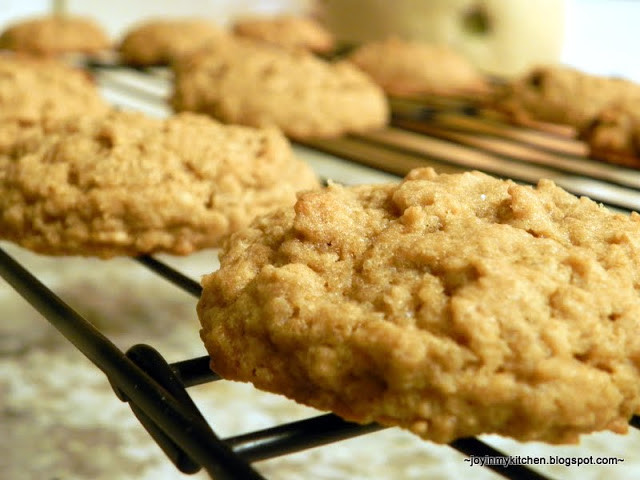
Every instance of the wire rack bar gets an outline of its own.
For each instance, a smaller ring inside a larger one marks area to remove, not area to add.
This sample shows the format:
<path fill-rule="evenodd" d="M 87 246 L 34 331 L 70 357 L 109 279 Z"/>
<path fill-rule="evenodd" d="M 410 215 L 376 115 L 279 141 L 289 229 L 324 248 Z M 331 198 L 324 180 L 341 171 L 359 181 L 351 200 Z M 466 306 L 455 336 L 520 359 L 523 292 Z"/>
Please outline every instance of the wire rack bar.
<path fill-rule="evenodd" d="M 171 364 L 171 367 L 174 373 L 180 380 L 185 387 L 189 387 L 211 382 L 221 380 L 220 376 L 211 370 L 209 365 L 210 361 L 208 355 L 196 358 L 177 362 Z"/>
<path fill-rule="evenodd" d="M 226 443 L 231 446 L 236 453 L 246 460 L 252 462 L 276 457 L 335 442 L 378 431 L 387 428 L 377 424 L 360 425 L 348 422 L 332 414 L 326 414 L 317 417 L 289 423 L 266 429 L 225 439 Z"/>
<path fill-rule="evenodd" d="M 619 167 L 602 162 L 586 158 L 586 151 L 582 155 L 567 152 L 576 145 L 571 143 L 553 148 L 545 144 L 551 143 L 546 138 L 536 146 L 525 145 L 519 139 L 514 141 L 513 135 L 508 135 L 508 130 L 502 137 L 496 133 L 483 133 L 482 127 L 490 125 L 486 120 L 470 117 L 473 122 L 467 129 L 455 129 L 450 126 L 454 119 L 449 120 L 445 115 L 441 122 L 437 116 L 432 122 L 417 121 L 413 119 L 397 119 L 392 123 L 395 127 L 458 144 L 462 146 L 485 152 L 507 161 L 516 162 L 544 167 L 561 172 L 567 172 L 577 176 L 590 178 L 596 180 L 633 188 L 640 188 L 640 176 L 635 172 L 625 172 Z M 458 119 L 467 120 L 459 116 L 456 123 L 462 123 Z M 584 147 L 583 143 L 578 145 Z"/>
<path fill-rule="evenodd" d="M 201 296 L 202 288 L 199 283 L 187 276 L 167 265 L 150 256 L 141 256 L 136 258 L 136 260 L 143 265 L 188 293 L 198 298 Z"/>

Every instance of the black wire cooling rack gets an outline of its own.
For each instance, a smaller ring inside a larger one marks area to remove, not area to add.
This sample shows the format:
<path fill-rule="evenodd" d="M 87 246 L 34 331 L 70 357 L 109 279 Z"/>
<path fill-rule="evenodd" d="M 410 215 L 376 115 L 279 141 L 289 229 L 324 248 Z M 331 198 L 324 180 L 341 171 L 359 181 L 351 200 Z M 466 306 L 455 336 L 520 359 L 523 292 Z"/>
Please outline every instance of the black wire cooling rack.
<path fill-rule="evenodd" d="M 129 404 L 134 414 L 180 472 L 193 473 L 203 469 L 215 479 L 263 479 L 251 463 L 381 430 L 380 424 L 360 425 L 347 422 L 331 413 L 227 438 L 220 438 L 211 428 L 188 393 L 189 387 L 221 379 L 209 367 L 207 356 L 169 363 L 151 345 L 139 344 L 124 352 L 5 251 L 0 248 L 0 275 L 45 318 L 105 374 L 118 398 Z M 533 184 L 540 178 L 549 178 L 573 193 L 586 195 L 622 211 L 640 210 L 640 172 L 604 164 L 585 158 L 584 147 L 561 132 L 524 129 L 503 124 L 489 117 L 483 117 L 467 104 L 449 100 L 432 99 L 419 102 L 395 103 L 392 127 L 378 133 L 319 142 L 309 141 L 302 147 L 331 154 L 340 162 L 352 161 L 395 174 L 402 174 L 414 167 L 430 165 L 446 172 L 475 169 Z M 159 115 L 167 114 L 165 98 L 170 83 L 165 70 L 134 70 L 106 65 L 91 65 L 106 96 L 115 104 Z M 202 289 L 196 281 L 152 257 L 146 256 L 135 260 L 189 294 L 199 298 Z M 467 456 L 505 458 L 505 454 L 475 437 L 454 441 L 450 446 Z M 497 462 L 486 467 L 509 479 L 540 479 L 549 478 L 525 466 Z M 634 416 L 629 424 L 640 429 L 640 418 Z"/>

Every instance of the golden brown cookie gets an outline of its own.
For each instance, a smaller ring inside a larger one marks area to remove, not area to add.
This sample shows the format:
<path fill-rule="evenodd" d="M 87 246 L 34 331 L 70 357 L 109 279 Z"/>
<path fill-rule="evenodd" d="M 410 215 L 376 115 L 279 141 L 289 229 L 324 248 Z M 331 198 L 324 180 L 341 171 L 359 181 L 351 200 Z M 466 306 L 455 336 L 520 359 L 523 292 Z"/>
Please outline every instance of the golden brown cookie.
<path fill-rule="evenodd" d="M 0 231 L 3 238 L 40 253 L 56 255 L 93 255 L 103 257 L 118 255 L 135 255 L 162 251 L 178 254 L 187 254 L 197 249 L 215 246 L 223 236 L 245 225 L 256 215 L 295 201 L 295 191 L 318 186 L 316 177 L 307 165 L 293 157 L 288 140 L 276 130 L 222 125 L 204 116 L 184 113 L 164 120 L 148 117 L 138 113 L 115 111 L 104 117 L 71 121 L 60 127 L 58 133 L 48 133 L 39 141 L 31 141 L 0 157 Z"/>
<path fill-rule="evenodd" d="M 209 43 L 217 40 L 226 35 L 220 27 L 210 21 L 188 18 L 179 19 L 158 19 L 148 20 L 132 27 L 124 36 L 119 46 L 119 51 L 121 62 L 128 65 L 143 66 L 164 65 L 169 64 L 177 58 L 188 53 L 199 50 Z"/>
<path fill-rule="evenodd" d="M 221 269 L 203 278 L 203 292 L 197 308 L 212 369 L 226 378 L 249 382 L 261 389 L 276 392 L 316 408 L 333 411 L 348 420 L 402 426 L 431 441 L 442 442 L 484 433 L 496 433 L 524 440 L 539 440 L 556 443 L 577 441 L 578 434 L 606 429 L 623 433 L 640 400 L 640 215 L 615 214 L 586 198 L 576 198 L 545 179 L 535 188 L 493 178 L 478 172 L 440 176 L 431 169 L 413 170 L 400 184 L 348 187 L 334 186 L 300 195 L 296 205 L 257 219 L 251 226 L 231 236 L 220 255 Z"/>
<path fill-rule="evenodd" d="M 488 85 L 482 74 L 462 56 L 446 46 L 390 38 L 386 40 L 367 43 L 361 46 L 349 55 L 348 59 L 373 78 L 389 95 L 401 97 L 424 95 L 445 95 L 483 94 L 488 92 Z"/>
<path fill-rule="evenodd" d="M 0 154 L 21 136 L 32 130 L 45 128 L 45 124 L 52 124 L 60 120 L 80 115 L 98 115 L 106 113 L 110 109 L 103 99 L 92 79 L 84 72 L 54 60 L 32 58 L 15 55 L 0 55 Z"/>
<path fill-rule="evenodd" d="M 0 55 L 0 122 L 15 121 L 26 123 L 38 123 L 45 118 L 62 119 L 80 114 L 103 113 L 109 108 L 99 92 L 92 78 L 84 71 L 54 60 L 42 59 L 12 55 Z"/>
<path fill-rule="evenodd" d="M 235 21 L 232 28 L 234 34 L 285 48 L 301 48 L 320 53 L 326 53 L 334 49 L 334 40 L 332 34 L 315 20 L 309 17 L 283 15 L 272 17 L 252 17 L 240 18 Z"/>
<path fill-rule="evenodd" d="M 626 103 L 615 103 L 604 108 L 580 133 L 580 138 L 588 144 L 591 156 L 610 163 L 636 168 L 640 168 L 640 99 Z"/>
<path fill-rule="evenodd" d="M 256 126 L 274 125 L 281 128 L 288 136 L 299 139 L 314 137 L 333 137 L 349 132 L 358 132 L 383 127 L 388 121 L 388 106 L 383 91 L 354 66 L 346 62 L 332 64 L 317 58 L 307 51 L 290 51 L 245 40 L 234 40 L 217 43 L 206 50 L 183 60 L 174 66 L 175 78 L 174 91 L 171 101 L 175 110 L 206 113 L 225 122 Z"/>
<path fill-rule="evenodd" d="M 76 53 L 94 54 L 108 49 L 112 46 L 110 39 L 100 26 L 93 20 L 87 17 L 71 16 L 46 16 L 19 21 L 7 27 L 0 35 L 0 48 L 43 56 L 56 56 L 61 54 Z"/>
<path fill-rule="evenodd" d="M 506 84 L 497 91 L 493 103 L 495 108 L 508 114 L 515 123 L 527 123 L 532 120 L 569 125 L 580 129 L 585 127 L 596 115 L 602 109 L 613 101 L 625 102 L 634 98 L 640 98 L 640 85 L 625 79 L 593 75 L 563 66 L 546 66 L 533 69 L 527 74 Z"/>

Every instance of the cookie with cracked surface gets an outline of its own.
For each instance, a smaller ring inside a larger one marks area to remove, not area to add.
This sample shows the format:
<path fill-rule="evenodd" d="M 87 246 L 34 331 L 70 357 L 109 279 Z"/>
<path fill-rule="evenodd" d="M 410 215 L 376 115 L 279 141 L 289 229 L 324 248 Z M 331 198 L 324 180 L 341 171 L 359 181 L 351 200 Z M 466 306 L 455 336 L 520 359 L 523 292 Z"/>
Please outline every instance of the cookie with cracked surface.
<path fill-rule="evenodd" d="M 101 27 L 92 18 L 65 15 L 67 16 L 49 16 L 26 19 L 8 26 L 0 35 L 0 48 L 42 56 L 55 56 L 72 53 L 95 54 L 102 52 L 111 48 L 111 40 Z"/>
<path fill-rule="evenodd" d="M 470 62 L 449 47 L 393 38 L 368 43 L 359 47 L 349 55 L 348 59 L 374 79 L 389 95 L 401 97 L 424 95 L 479 95 L 488 93 L 488 85 L 484 77 Z"/>
<path fill-rule="evenodd" d="M 210 21 L 189 18 L 165 19 L 160 18 L 146 21 L 133 26 L 123 37 L 118 47 L 121 63 L 137 66 L 143 66 L 166 65 L 183 55 L 196 51 L 213 41 L 217 41 L 226 34 L 219 26 Z"/>
<path fill-rule="evenodd" d="M 539 440 L 553 443 L 574 442 L 581 433 L 607 429 L 622 433 L 640 404 L 640 215 L 614 214 L 589 199 L 574 197 L 545 179 L 535 189 L 474 172 L 454 175 L 437 174 L 431 169 L 414 170 L 399 184 L 347 187 L 336 186 L 301 194 L 295 206 L 256 219 L 251 226 L 231 236 L 220 253 L 221 269 L 203 278 L 203 292 L 197 308 L 212 369 L 226 378 L 243 381 L 357 422 L 377 422 L 404 427 L 429 440 L 443 442 L 484 433 L 496 433 L 524 440 Z"/>
<path fill-rule="evenodd" d="M 640 98 L 640 85 L 622 78 L 593 75 L 566 66 L 544 66 L 535 68 L 522 77 L 509 82 L 497 89 L 494 98 L 490 101 L 496 109 L 507 114 L 512 122 L 527 124 L 534 120 L 572 126 L 579 130 L 585 127 L 604 107 L 615 101 L 627 101 Z"/>
<path fill-rule="evenodd" d="M 278 126 L 289 136 L 298 139 L 318 137 L 334 137 L 350 132 L 359 132 L 382 127 L 387 123 L 389 114 L 387 102 L 382 90 L 362 72 L 348 62 L 329 63 L 301 50 L 291 51 L 240 39 L 217 43 L 209 48 L 174 64 L 175 82 L 171 101 L 175 110 L 205 113 L 225 122 L 254 126 Z"/>
<path fill-rule="evenodd" d="M 317 179 L 309 167 L 294 157 L 287 139 L 277 130 L 222 125 L 205 116 L 184 114 L 165 119 L 151 118 L 138 113 L 114 111 L 103 117 L 78 119 L 59 125 L 57 132 L 49 132 L 37 141 L 29 141 L 0 156 L 0 231 L 3 238 L 40 253 L 55 255 L 78 255 L 108 257 L 119 255 L 136 255 L 162 251 L 184 255 L 201 248 L 216 246 L 223 236 L 245 225 L 256 216 L 278 206 L 294 204 L 297 190 L 317 187 Z"/>
<path fill-rule="evenodd" d="M 232 28 L 234 34 L 285 48 L 301 48 L 320 53 L 330 52 L 334 47 L 334 39 L 332 34 L 323 26 L 312 18 L 299 16 L 283 15 L 272 17 L 250 17 L 240 18 L 235 21 Z"/>
<path fill-rule="evenodd" d="M 606 107 L 584 128 L 580 132 L 579 138 L 588 144 L 591 157 L 611 163 L 640 169 L 640 99 L 625 103 L 615 103 Z"/>
<path fill-rule="evenodd" d="M 57 61 L 2 54 L 0 58 L 0 153 L 2 153 L 20 137 L 35 130 L 42 131 L 49 124 L 79 115 L 104 115 L 109 109 L 91 78 L 82 70 L 73 68 Z"/>

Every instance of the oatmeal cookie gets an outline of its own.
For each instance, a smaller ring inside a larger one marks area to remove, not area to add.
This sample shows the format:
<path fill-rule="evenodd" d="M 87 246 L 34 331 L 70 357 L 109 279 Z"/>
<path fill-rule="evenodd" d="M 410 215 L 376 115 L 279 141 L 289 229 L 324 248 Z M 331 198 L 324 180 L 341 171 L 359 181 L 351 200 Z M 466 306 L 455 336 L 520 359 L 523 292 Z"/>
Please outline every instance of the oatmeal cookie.
<path fill-rule="evenodd" d="M 213 41 L 217 41 L 226 34 L 221 28 L 212 22 L 199 19 L 181 18 L 183 19 L 157 19 L 149 20 L 134 26 L 125 34 L 118 48 L 121 62 L 128 65 L 141 66 L 166 65 L 183 55 L 196 51 Z"/>
<path fill-rule="evenodd" d="M 0 155 L 21 136 L 44 129 L 49 124 L 79 115 L 100 115 L 106 113 L 109 108 L 107 104 L 102 98 L 92 79 L 84 72 L 54 60 L 32 58 L 15 55 L 0 55 Z"/>
<path fill-rule="evenodd" d="M 462 56 L 446 46 L 429 44 L 395 38 L 364 44 L 351 53 L 348 59 L 365 72 L 390 95 L 401 97 L 423 95 L 439 95 L 488 94 L 488 85 L 482 74 Z"/>
<path fill-rule="evenodd" d="M 584 128 L 580 132 L 579 137 L 587 143 L 592 157 L 611 163 L 640 169 L 640 99 L 632 102 L 611 104 L 598 113 L 594 119 Z"/>
<path fill-rule="evenodd" d="M 0 48 L 42 56 L 54 56 L 71 53 L 95 54 L 111 48 L 111 42 L 108 36 L 98 24 L 90 18 L 75 16 L 46 16 L 19 21 L 7 27 L 0 35 Z"/>
<path fill-rule="evenodd" d="M 615 101 L 625 102 L 631 99 L 640 98 L 640 85 L 626 79 L 593 75 L 563 66 L 536 67 L 522 77 L 509 82 L 497 90 L 492 103 L 495 108 L 507 114 L 513 122 L 527 124 L 533 120 L 568 125 L 580 129 L 584 128 L 604 107 Z"/>
<path fill-rule="evenodd" d="M 385 126 L 388 120 L 388 106 L 383 91 L 354 66 L 346 62 L 328 63 L 305 51 L 290 51 L 241 39 L 217 43 L 206 50 L 184 59 L 174 65 L 175 81 L 172 103 L 175 110 L 206 113 L 225 122 L 256 126 L 274 125 L 280 127 L 288 136 L 299 139 L 314 137 L 333 137 L 349 132 L 358 132 Z"/>
<path fill-rule="evenodd" d="M 334 40 L 332 34 L 315 20 L 309 17 L 284 15 L 273 17 L 249 17 L 237 19 L 233 25 L 233 33 L 239 36 L 249 38 L 285 48 L 302 48 L 319 53 L 328 53 L 334 48 Z"/>
<path fill-rule="evenodd" d="M 443 442 L 484 433 L 496 433 L 524 440 L 539 440 L 553 443 L 574 442 L 581 433 L 607 429 L 623 433 L 640 400 L 640 215 L 615 214 L 587 198 L 576 198 L 545 179 L 535 188 L 473 172 L 440 176 L 430 169 L 413 170 L 400 184 L 347 187 L 336 186 L 301 194 L 295 206 L 259 218 L 227 241 L 220 255 L 221 269 L 203 278 L 203 292 L 197 308 L 212 369 L 227 379 L 251 382 L 260 389 L 276 392 L 319 409 L 333 411 L 348 420 L 402 426 L 429 440 Z"/>
<path fill-rule="evenodd" d="M 255 216 L 278 206 L 294 204 L 296 190 L 317 187 L 317 179 L 308 166 L 295 158 L 285 137 L 275 129 L 258 129 L 223 125 L 205 116 L 184 114 L 162 120 L 136 113 L 114 111 L 104 117 L 75 119 L 66 123 L 37 141 L 25 142 L 0 158 L 0 236 L 37 252 L 54 255 L 86 255 L 106 257 L 117 255 L 135 255 L 162 251 L 185 255 L 197 249 L 217 245 L 221 237 L 245 225 Z"/>

